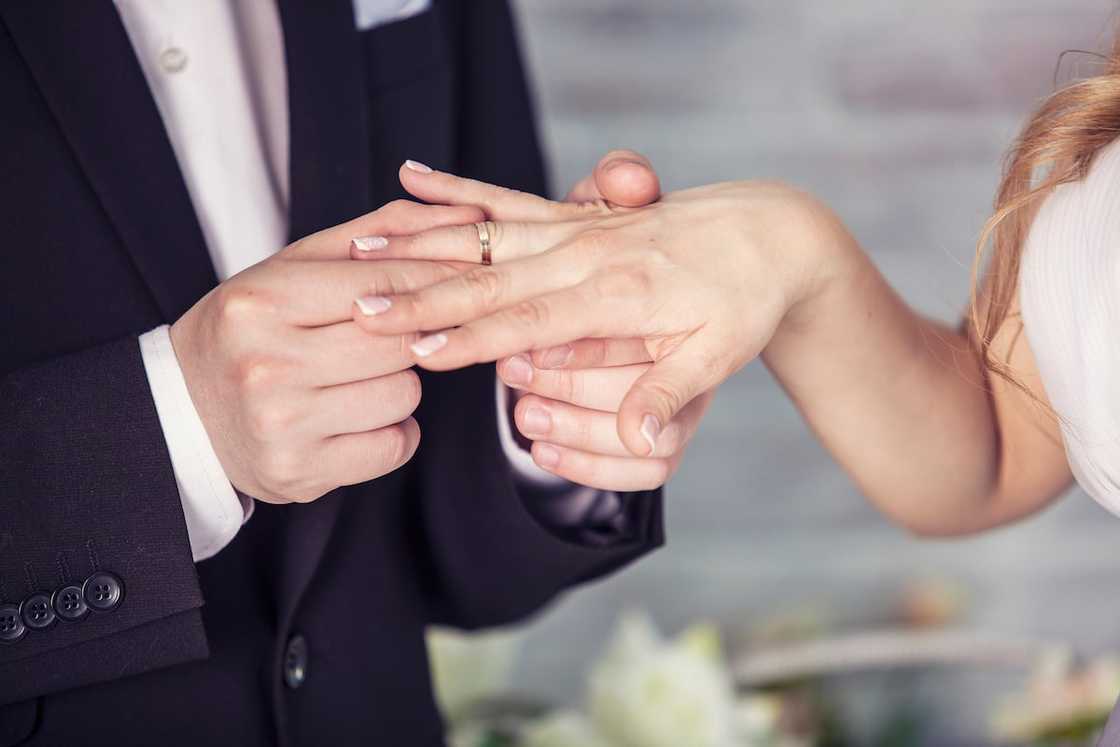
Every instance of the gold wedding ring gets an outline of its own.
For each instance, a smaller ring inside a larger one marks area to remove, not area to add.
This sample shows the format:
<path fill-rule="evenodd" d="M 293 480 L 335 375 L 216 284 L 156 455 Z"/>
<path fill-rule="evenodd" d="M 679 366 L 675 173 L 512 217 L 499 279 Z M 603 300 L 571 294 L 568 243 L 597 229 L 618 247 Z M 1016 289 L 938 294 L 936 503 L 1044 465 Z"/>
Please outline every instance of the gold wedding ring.
<path fill-rule="evenodd" d="M 491 241 L 491 228 L 493 224 L 489 221 L 481 222 L 475 224 L 479 237 L 481 256 L 481 264 L 488 266 L 492 264 Z"/>

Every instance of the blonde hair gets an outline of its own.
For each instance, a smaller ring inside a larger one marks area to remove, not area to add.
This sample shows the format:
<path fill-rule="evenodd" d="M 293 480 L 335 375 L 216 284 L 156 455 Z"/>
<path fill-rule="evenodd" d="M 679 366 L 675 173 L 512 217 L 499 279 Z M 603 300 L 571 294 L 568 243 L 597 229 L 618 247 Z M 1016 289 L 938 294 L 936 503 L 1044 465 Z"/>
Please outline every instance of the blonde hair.
<path fill-rule="evenodd" d="M 978 242 L 972 274 L 969 314 L 970 339 L 979 349 L 986 369 L 1023 389 L 1005 361 L 993 356 L 992 345 L 1004 322 L 1018 312 L 1011 308 L 1016 294 L 1023 249 L 1034 216 L 1042 202 L 1058 185 L 1083 179 L 1096 154 L 1120 135 L 1120 35 L 1104 62 L 1104 70 L 1098 75 L 1065 86 L 1048 97 L 1031 116 L 1007 154 L 993 214 L 986 224 Z M 985 269 L 985 255 L 991 255 Z"/>

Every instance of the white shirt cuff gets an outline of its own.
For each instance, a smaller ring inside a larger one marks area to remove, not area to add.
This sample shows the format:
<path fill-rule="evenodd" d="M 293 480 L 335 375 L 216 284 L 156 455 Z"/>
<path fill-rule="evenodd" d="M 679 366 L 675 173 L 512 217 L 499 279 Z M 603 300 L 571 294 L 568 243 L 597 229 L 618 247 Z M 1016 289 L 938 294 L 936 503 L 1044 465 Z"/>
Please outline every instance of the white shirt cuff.
<path fill-rule="evenodd" d="M 509 406 L 510 390 L 499 378 L 495 377 L 498 432 L 500 444 L 513 470 L 515 481 L 541 492 L 552 493 L 547 499 L 549 503 L 548 514 L 556 523 L 565 526 L 578 526 L 586 521 L 596 503 L 604 493 L 598 489 L 573 483 L 549 472 L 538 466 L 533 460 L 531 454 L 520 446 L 513 437 Z M 610 494 L 615 505 L 621 503 L 615 494 Z"/>
<path fill-rule="evenodd" d="M 530 453 L 518 445 L 512 434 L 509 412 L 509 389 L 499 378 L 495 376 L 498 433 L 501 446 L 517 478 L 541 487 L 553 487 L 560 488 L 566 486 L 576 487 L 574 484 L 541 468 L 534 462 Z"/>
<path fill-rule="evenodd" d="M 193 558 L 197 562 L 213 556 L 230 542 L 252 514 L 253 500 L 238 495 L 226 476 L 192 401 L 171 343 L 168 325 L 163 325 L 140 336 L 139 341 L 143 361 L 173 469 L 181 501 Z"/>

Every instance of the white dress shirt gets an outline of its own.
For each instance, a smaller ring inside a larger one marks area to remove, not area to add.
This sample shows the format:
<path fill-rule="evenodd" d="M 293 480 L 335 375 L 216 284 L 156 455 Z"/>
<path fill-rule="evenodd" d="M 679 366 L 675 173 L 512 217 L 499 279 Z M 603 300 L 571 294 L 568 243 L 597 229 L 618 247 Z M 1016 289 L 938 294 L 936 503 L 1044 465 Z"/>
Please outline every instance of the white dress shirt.
<path fill-rule="evenodd" d="M 116 5 L 165 125 L 219 280 L 223 280 L 267 258 L 287 243 L 289 193 L 287 88 L 282 29 L 274 2 L 255 0 L 116 0 Z M 140 336 L 140 348 L 181 498 L 194 560 L 209 558 L 228 544 L 252 513 L 252 500 L 239 498 L 223 470 L 191 400 L 165 325 Z M 519 479 L 543 485 L 569 485 L 539 468 L 511 437 L 505 405 L 505 387 L 498 384 L 498 405 L 501 443 Z M 427 10 L 431 0 L 354 0 L 355 24 L 364 29 Z M 598 491 L 574 488 L 564 493 L 565 511 L 575 523 L 598 495 Z"/>
<path fill-rule="evenodd" d="M 1047 394 L 1060 419 L 1064 445 L 1071 469 L 1082 488 L 1112 513 L 1120 514 L 1120 140 L 1101 151 L 1084 180 L 1059 187 L 1041 206 L 1026 241 L 1020 276 L 1020 297 L 1024 326 Z"/>

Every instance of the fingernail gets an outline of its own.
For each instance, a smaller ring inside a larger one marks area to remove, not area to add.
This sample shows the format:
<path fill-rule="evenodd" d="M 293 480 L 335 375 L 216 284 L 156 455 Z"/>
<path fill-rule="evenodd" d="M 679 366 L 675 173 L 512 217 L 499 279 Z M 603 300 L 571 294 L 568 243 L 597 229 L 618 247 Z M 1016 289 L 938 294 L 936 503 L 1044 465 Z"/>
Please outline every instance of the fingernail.
<path fill-rule="evenodd" d="M 423 174 L 428 174 L 433 173 L 433 169 L 425 164 L 409 159 L 404 162 L 405 167 L 415 172 Z"/>
<path fill-rule="evenodd" d="M 556 448 L 546 444 L 538 444 L 534 451 L 535 460 L 538 465 L 546 469 L 553 469 L 559 464 L 560 458 L 560 454 Z"/>
<path fill-rule="evenodd" d="M 368 252 L 383 249 L 388 246 L 388 238 L 381 236 L 371 236 L 369 237 L 360 237 L 352 239 L 353 243 L 358 250 L 362 252 Z"/>
<path fill-rule="evenodd" d="M 640 430 L 641 434 L 649 445 L 650 449 L 649 454 L 652 455 L 656 447 L 656 442 L 662 427 L 659 419 L 655 416 L 648 414 L 643 418 Z"/>
<path fill-rule="evenodd" d="M 622 165 L 634 165 L 643 166 L 645 165 L 636 160 L 621 158 L 619 158 L 612 161 L 604 170 L 608 172 L 613 170 Z"/>
<path fill-rule="evenodd" d="M 392 304 L 389 298 L 378 296 L 364 296 L 355 299 L 355 302 L 364 316 L 375 316 L 385 312 L 390 308 Z"/>
<path fill-rule="evenodd" d="M 531 363 L 527 357 L 521 353 L 508 359 L 503 366 L 503 378 L 509 386 L 522 387 L 527 386 L 531 383 L 533 375 L 533 368 Z"/>
<path fill-rule="evenodd" d="M 441 349 L 447 344 L 448 340 L 447 336 L 442 333 L 436 333 L 422 338 L 410 346 L 413 353 L 419 357 L 426 357 L 435 352 Z"/>
<path fill-rule="evenodd" d="M 541 362 L 542 368 L 551 369 L 561 368 L 568 364 L 574 354 L 574 348 L 570 345 L 563 345 L 548 349 L 543 353 Z"/>
<path fill-rule="evenodd" d="M 532 407 L 525 411 L 522 417 L 522 424 L 526 432 L 525 435 L 543 435 L 548 433 L 551 429 L 552 422 L 550 414 L 544 409 L 537 407 Z"/>

